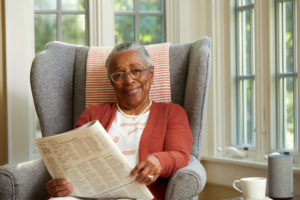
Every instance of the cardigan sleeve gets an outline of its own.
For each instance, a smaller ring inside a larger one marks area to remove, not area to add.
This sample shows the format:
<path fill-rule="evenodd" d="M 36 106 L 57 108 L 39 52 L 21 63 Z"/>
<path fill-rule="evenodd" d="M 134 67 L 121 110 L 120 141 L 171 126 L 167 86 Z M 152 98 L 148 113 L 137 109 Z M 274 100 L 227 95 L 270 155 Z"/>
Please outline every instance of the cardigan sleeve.
<path fill-rule="evenodd" d="M 186 113 L 183 108 L 178 105 L 174 104 L 169 104 L 171 105 L 168 111 L 167 129 L 166 131 L 164 143 L 164 151 L 160 152 L 152 153 L 159 159 L 161 166 L 161 171 L 160 176 L 166 178 L 170 177 L 176 170 L 185 166 L 189 163 L 191 151 L 192 151 L 192 144 L 193 140 L 191 131 Z"/>
<path fill-rule="evenodd" d="M 93 120 L 92 114 L 96 111 L 91 110 L 93 109 L 88 108 L 84 110 L 78 119 L 75 125 L 75 128 L 77 128 Z"/>

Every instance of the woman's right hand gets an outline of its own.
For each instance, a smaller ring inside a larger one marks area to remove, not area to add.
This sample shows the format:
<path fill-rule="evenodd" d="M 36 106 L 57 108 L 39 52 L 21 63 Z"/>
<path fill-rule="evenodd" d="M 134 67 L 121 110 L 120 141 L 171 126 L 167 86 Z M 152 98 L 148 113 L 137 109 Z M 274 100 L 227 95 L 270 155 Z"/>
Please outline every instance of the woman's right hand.
<path fill-rule="evenodd" d="M 73 192 L 73 188 L 71 184 L 65 180 L 63 179 L 53 179 L 49 181 L 48 181 L 46 185 L 47 190 L 49 194 L 53 197 L 64 197 L 69 195 Z"/>

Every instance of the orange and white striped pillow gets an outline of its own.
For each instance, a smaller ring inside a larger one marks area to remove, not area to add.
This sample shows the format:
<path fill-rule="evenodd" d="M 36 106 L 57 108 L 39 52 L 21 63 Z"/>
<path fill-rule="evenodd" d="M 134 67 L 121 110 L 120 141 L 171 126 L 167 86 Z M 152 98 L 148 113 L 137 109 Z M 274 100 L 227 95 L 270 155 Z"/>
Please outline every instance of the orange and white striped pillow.
<path fill-rule="evenodd" d="M 116 102 L 116 96 L 113 88 L 107 75 L 105 64 L 106 59 L 112 49 L 111 47 L 90 47 L 88 54 L 86 68 L 86 107 L 87 107 L 93 104 L 109 102 Z M 154 65 L 154 76 L 153 83 L 150 90 L 150 98 L 155 101 L 160 102 L 171 102 L 170 82 L 169 63 L 169 43 L 163 43 L 161 44 L 147 45 L 145 47 L 149 53 L 151 61 Z"/>

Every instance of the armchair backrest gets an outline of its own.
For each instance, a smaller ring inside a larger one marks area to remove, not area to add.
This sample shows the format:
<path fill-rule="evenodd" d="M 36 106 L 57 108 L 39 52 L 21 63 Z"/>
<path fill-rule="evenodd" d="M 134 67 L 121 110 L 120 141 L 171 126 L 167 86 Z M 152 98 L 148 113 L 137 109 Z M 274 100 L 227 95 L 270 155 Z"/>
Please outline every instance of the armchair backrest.
<path fill-rule="evenodd" d="M 45 50 L 36 56 L 33 62 L 31 70 L 31 85 L 35 106 L 40 123 L 42 134 L 44 137 L 53 135 L 67 131 L 72 129 L 78 117 L 85 108 L 85 70 L 87 55 L 89 48 L 85 46 L 72 45 L 59 42 L 51 42 L 46 45 Z M 203 129 L 210 70 L 210 38 L 204 37 L 199 40 L 191 43 L 170 45 L 169 55 L 170 59 L 171 92 L 172 102 L 182 105 L 187 112 L 194 138 L 192 154 L 200 160 Z"/>

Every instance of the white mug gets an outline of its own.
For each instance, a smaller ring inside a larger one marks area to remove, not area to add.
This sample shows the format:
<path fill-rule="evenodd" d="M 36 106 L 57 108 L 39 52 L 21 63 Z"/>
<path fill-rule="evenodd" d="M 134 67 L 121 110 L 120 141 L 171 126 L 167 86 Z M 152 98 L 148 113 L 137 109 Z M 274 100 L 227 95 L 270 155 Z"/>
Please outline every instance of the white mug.
<path fill-rule="evenodd" d="M 246 199 L 253 200 L 261 200 L 265 198 L 266 188 L 266 178 L 262 177 L 249 177 L 245 178 L 241 178 L 240 180 L 235 180 L 233 183 L 233 188 L 242 193 L 244 198 Z"/>

